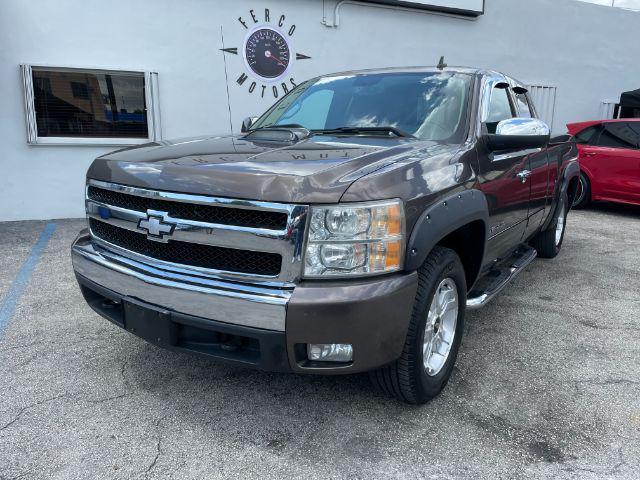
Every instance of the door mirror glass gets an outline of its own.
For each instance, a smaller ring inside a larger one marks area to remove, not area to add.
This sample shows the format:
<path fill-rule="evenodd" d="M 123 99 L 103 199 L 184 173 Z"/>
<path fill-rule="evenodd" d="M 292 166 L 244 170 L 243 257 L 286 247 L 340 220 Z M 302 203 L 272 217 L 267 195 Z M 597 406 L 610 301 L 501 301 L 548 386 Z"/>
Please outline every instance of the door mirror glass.
<path fill-rule="evenodd" d="M 532 118 L 511 118 L 499 122 L 496 128 L 495 134 L 487 134 L 486 139 L 489 149 L 493 151 L 500 150 L 509 150 L 535 148 L 546 146 L 550 138 L 550 130 L 547 124 L 538 119 Z"/>
<path fill-rule="evenodd" d="M 251 128 L 251 127 L 256 121 L 258 117 L 254 116 L 252 117 L 247 117 L 243 120 L 241 128 L 241 132 L 244 133 L 248 132 Z"/>

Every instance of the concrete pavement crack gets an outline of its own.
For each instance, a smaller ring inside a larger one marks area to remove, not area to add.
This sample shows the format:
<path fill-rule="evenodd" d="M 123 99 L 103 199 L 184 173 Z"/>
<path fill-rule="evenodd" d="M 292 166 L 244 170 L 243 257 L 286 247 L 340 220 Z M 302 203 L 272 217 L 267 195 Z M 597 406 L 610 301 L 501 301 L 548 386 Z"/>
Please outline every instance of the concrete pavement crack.
<path fill-rule="evenodd" d="M 55 400 L 63 397 L 67 397 L 69 395 L 67 393 L 48 398 L 34 403 L 23 407 L 21 409 L 15 417 L 10 421 L 6 424 L 0 428 L 0 432 L 8 428 L 19 420 L 20 418 L 27 410 Z"/>
<path fill-rule="evenodd" d="M 23 478 L 25 478 L 28 474 L 29 476 L 31 472 L 24 472 L 12 477 L 8 477 L 4 476 L 5 475 L 0 476 L 0 480 L 17 480 Z"/>
<path fill-rule="evenodd" d="M 147 468 L 144 473 L 145 475 L 151 472 L 151 471 L 155 466 L 162 452 L 161 449 L 161 445 L 162 437 L 160 436 L 157 441 L 156 448 L 156 453 L 154 458 L 150 465 Z"/>
<path fill-rule="evenodd" d="M 32 356 L 26 360 L 11 366 L 10 370 L 12 371 L 26 366 L 28 365 L 34 360 L 38 357 L 38 355 L 34 355 Z"/>
<path fill-rule="evenodd" d="M 162 450 L 161 447 L 163 436 L 162 432 L 159 432 L 157 437 L 156 446 L 156 452 L 154 457 L 152 461 L 145 470 L 142 474 L 144 476 L 148 475 L 155 467 L 159 459 L 162 454 Z M 167 415 L 157 420 L 155 427 L 156 431 L 160 428 L 160 424 L 166 419 L 168 415 Z"/>
<path fill-rule="evenodd" d="M 113 400 L 124 398 L 135 394 L 136 392 L 132 390 L 131 386 L 126 376 L 126 371 L 127 363 L 126 361 L 121 364 L 120 373 L 122 377 L 122 381 L 124 390 L 123 392 L 118 394 L 91 400 L 87 400 L 93 404 L 97 404 Z"/>
<path fill-rule="evenodd" d="M 573 380 L 574 385 L 594 385 L 598 386 L 619 385 L 625 384 L 632 385 L 640 385 L 640 381 L 636 381 L 628 379 L 619 379 L 597 380 L 590 380 Z"/>
<path fill-rule="evenodd" d="M 134 395 L 135 392 L 132 392 L 128 391 L 121 394 L 116 395 L 97 399 L 95 400 L 89 400 L 90 403 L 95 404 L 103 403 L 108 401 L 115 400 L 123 398 Z"/>

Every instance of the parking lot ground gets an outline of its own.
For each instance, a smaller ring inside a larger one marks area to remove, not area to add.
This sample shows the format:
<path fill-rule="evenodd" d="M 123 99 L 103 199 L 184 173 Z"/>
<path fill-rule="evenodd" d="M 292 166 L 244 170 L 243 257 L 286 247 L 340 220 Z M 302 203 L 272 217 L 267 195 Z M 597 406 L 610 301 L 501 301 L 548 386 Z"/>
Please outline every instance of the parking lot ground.
<path fill-rule="evenodd" d="M 640 209 L 604 205 L 571 213 L 563 249 L 556 260 L 537 260 L 485 309 L 468 314 L 464 341 L 454 375 L 442 395 L 427 405 L 414 408 L 380 396 L 370 387 L 367 376 L 327 377 L 268 374 L 158 349 L 107 322 L 87 308 L 74 281 L 68 249 L 83 220 L 60 220 L 20 295 L 0 341 L 0 478 L 289 478 L 638 478 L 640 466 Z M 47 222 L 0 223 L 0 303 L 14 290 L 16 278 Z"/>

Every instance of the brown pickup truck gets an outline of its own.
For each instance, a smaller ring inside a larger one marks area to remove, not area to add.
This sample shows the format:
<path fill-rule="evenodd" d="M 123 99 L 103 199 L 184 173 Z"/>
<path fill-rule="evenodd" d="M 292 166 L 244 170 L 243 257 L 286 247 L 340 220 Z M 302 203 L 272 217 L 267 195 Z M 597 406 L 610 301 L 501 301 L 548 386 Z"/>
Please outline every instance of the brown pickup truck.
<path fill-rule="evenodd" d="M 117 151 L 95 159 L 87 174 L 86 205 L 88 224 L 71 246 L 76 278 L 89 305 L 108 320 L 159 346 L 273 371 L 321 374 L 345 374 L 367 371 L 382 390 L 410 403 L 423 403 L 439 393 L 451 375 L 461 341 L 466 310 L 482 307 L 536 257 L 553 258 L 562 246 L 567 214 L 575 196 L 579 171 L 573 145 L 550 142 L 549 128 L 539 118 L 524 85 L 498 72 L 442 67 L 391 69 L 339 73 L 315 78 L 297 86 L 258 119 L 247 118 L 240 134 L 157 142 Z"/>

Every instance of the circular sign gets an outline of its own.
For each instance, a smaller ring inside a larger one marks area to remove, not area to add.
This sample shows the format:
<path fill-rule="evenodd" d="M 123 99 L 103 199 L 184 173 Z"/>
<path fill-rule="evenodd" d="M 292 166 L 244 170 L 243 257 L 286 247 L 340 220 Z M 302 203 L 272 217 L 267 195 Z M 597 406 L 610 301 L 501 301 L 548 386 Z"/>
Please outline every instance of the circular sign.
<path fill-rule="evenodd" d="M 260 26 L 250 31 L 245 38 L 243 49 L 243 55 L 247 68 L 258 78 L 268 82 L 275 82 L 284 76 L 288 71 L 291 61 L 291 49 L 284 34 L 272 27 L 264 26 Z"/>
<path fill-rule="evenodd" d="M 237 22 L 244 30 L 244 39 L 241 46 L 224 46 L 224 36 L 222 36 L 222 50 L 223 54 L 242 56 L 244 69 L 236 78 L 235 84 L 246 89 L 249 93 L 262 98 L 266 96 L 276 99 L 284 95 L 297 86 L 296 82 L 291 73 L 297 61 L 310 60 L 310 56 L 294 50 L 292 42 L 292 37 L 297 30 L 296 24 L 287 22 L 287 16 L 283 13 L 275 15 L 267 7 L 263 10 L 253 9 L 248 10 L 248 15 L 237 16 Z M 226 58 L 224 63 L 226 75 Z"/>

